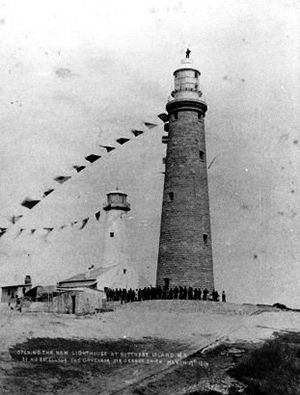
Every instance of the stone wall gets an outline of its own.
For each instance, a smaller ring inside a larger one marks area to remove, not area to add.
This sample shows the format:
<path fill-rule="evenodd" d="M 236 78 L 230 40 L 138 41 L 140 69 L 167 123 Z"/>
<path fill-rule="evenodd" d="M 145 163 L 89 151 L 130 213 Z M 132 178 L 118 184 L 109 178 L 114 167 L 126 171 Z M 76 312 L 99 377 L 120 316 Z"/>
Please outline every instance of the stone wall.
<path fill-rule="evenodd" d="M 103 299 L 105 298 L 105 294 L 96 290 L 87 290 L 85 291 L 68 291 L 64 292 L 57 296 L 53 298 L 51 305 L 51 312 L 62 313 L 66 313 L 73 314 L 73 299 L 75 302 L 75 314 L 85 314 L 94 313 L 103 306 Z"/>
<path fill-rule="evenodd" d="M 204 114 L 199 111 L 185 110 L 173 112 L 168 117 L 170 122 L 166 161 L 166 168 L 162 212 L 157 277 L 157 285 L 164 285 L 164 278 L 170 278 L 170 286 L 181 285 L 213 289 L 213 271 L 208 189 L 204 121 Z"/>

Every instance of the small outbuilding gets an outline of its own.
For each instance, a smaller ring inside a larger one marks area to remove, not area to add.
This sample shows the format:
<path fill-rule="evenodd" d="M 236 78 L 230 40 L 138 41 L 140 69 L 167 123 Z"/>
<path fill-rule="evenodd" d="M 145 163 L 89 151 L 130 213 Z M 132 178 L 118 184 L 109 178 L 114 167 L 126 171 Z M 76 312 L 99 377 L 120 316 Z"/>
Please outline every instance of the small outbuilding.
<path fill-rule="evenodd" d="M 79 288 L 73 288 L 62 290 L 58 295 L 53 297 L 51 304 L 50 311 L 55 313 L 78 314 L 89 314 L 99 312 L 105 307 L 106 301 L 106 296 L 105 292 L 100 290 L 85 287 Z"/>
<path fill-rule="evenodd" d="M 6 303 L 14 302 L 17 298 L 20 298 L 24 296 L 26 292 L 32 288 L 31 277 L 28 275 L 26 275 L 24 284 L 17 284 L 4 286 L 0 287 L 2 288 L 1 298 L 1 302 Z"/>

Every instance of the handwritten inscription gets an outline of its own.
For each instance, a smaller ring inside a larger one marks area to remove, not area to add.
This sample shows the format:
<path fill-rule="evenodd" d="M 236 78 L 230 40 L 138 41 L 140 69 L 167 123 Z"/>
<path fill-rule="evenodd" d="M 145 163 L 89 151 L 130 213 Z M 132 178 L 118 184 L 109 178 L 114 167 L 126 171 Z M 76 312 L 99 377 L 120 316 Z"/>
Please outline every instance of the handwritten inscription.
<path fill-rule="evenodd" d="M 16 349 L 12 358 L 25 362 L 51 363 L 76 364 L 94 363 L 105 364 L 156 364 L 179 365 L 197 366 L 208 367 L 207 362 L 196 359 L 185 359 L 189 356 L 183 352 L 176 353 L 148 352 L 144 351 L 138 352 L 97 351 L 77 350 L 72 351 L 64 350 L 46 350 L 40 349 L 34 350 Z"/>

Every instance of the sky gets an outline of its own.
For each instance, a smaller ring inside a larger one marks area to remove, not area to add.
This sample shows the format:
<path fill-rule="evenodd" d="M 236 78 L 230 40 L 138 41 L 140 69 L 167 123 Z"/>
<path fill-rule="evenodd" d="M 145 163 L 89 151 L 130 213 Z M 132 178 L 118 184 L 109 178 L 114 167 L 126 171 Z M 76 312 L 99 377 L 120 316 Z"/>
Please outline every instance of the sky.
<path fill-rule="evenodd" d="M 84 270 L 92 264 L 101 265 L 104 212 L 97 223 L 93 214 L 102 209 L 106 193 L 117 186 L 126 192 L 132 209 L 128 215 L 128 237 L 132 263 L 154 286 L 156 269 L 163 184 L 163 159 L 166 147 L 161 142 L 164 127 L 156 115 L 163 112 L 173 86 L 173 75 L 188 46 L 195 66 L 201 71 L 201 87 L 208 104 L 206 119 L 206 137 L 208 162 L 216 158 L 208 171 L 215 281 L 216 288 L 227 292 L 228 300 L 237 302 L 264 303 L 280 302 L 295 307 L 300 307 L 300 177 L 299 92 L 300 48 L 299 3 L 291 0 L 164 1 L 78 0 L 13 0 L 0 2 L 0 108 L 1 130 L 0 161 L 0 227 L 8 227 L 9 231 L 0 238 L 0 281 L 3 285 L 23 281 L 25 274 L 31 274 L 34 283 L 51 284 Z M 19 205 L 26 197 L 38 199 L 52 186 L 56 190 L 31 210 Z M 130 137 L 129 142 L 108 153 L 100 145 L 114 145 L 118 137 Z M 84 159 L 89 153 L 103 156 L 91 165 Z M 72 175 L 62 186 L 52 179 L 62 175 Z M 24 215 L 13 227 L 9 220 L 12 215 Z M 143 134 L 135 139 L 130 129 L 144 130 Z M 85 170 L 77 174 L 74 165 L 88 165 Z M 89 217 L 89 223 L 80 231 L 80 220 Z M 148 129 L 143 122 L 157 123 L 157 128 Z M 42 227 L 55 227 L 50 234 Z M 39 229 L 32 235 L 28 229 Z"/>

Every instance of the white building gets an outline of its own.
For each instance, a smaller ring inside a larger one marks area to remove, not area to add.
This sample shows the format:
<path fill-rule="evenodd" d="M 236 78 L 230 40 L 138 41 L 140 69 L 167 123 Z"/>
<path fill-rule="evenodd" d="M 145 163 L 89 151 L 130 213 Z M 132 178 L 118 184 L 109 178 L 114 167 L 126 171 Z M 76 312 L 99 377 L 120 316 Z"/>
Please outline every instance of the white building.
<path fill-rule="evenodd" d="M 84 273 L 80 273 L 66 280 L 60 282 L 58 286 L 64 288 L 85 287 L 96 288 L 102 291 L 105 287 L 113 289 L 117 288 L 126 289 L 135 289 L 150 285 L 143 277 L 139 275 L 136 269 L 132 266 L 128 249 L 127 234 L 127 215 L 130 210 L 130 205 L 127 201 L 127 194 L 119 190 L 115 190 L 107 193 L 107 201 L 103 208 L 106 212 L 106 216 L 104 225 L 103 254 L 100 266 Z"/>

